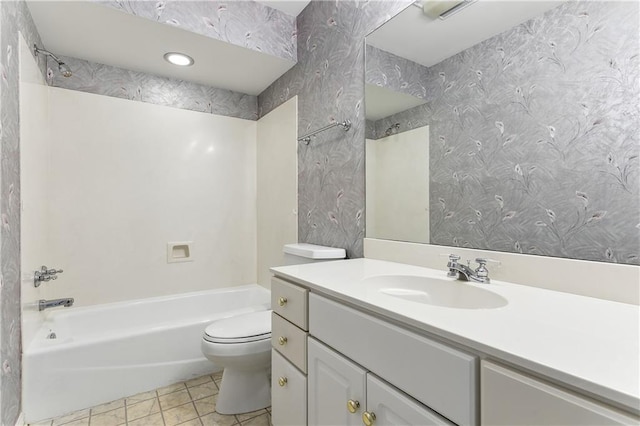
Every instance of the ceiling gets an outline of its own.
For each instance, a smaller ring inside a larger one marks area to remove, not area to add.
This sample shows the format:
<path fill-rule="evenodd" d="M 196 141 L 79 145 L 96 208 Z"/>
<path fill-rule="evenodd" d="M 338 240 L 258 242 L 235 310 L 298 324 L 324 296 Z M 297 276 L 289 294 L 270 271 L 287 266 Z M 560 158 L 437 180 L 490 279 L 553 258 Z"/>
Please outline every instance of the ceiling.
<path fill-rule="evenodd" d="M 291 61 L 217 40 L 168 25 L 158 23 L 89 1 L 28 1 L 27 3 L 46 49 L 57 55 L 73 57 L 103 64 L 240 92 L 257 96 L 296 63 Z M 194 66 L 182 68 L 167 63 L 163 58 L 163 54 L 170 51 L 184 52 L 195 59 Z M 284 13 L 294 13 L 309 2 L 264 0 L 267 4 L 286 9 Z"/>
<path fill-rule="evenodd" d="M 421 8 L 410 6 L 391 20 L 376 30 L 366 38 L 367 43 L 380 49 L 429 67 L 470 47 L 507 30 L 560 5 L 563 1 L 548 1 L 540 0 L 520 1 L 516 0 L 500 1 L 478 0 L 460 12 L 445 20 L 431 19 L 424 15 Z"/>

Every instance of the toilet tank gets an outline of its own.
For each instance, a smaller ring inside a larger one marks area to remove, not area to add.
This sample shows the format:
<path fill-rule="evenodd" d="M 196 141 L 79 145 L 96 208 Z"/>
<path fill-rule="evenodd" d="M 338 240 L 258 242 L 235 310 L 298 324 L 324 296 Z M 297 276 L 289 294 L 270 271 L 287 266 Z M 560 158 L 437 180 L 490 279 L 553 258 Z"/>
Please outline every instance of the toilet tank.
<path fill-rule="evenodd" d="M 345 249 L 317 245 L 305 243 L 286 244 L 283 249 L 284 255 L 283 261 L 285 265 L 292 265 L 308 263 L 343 259 L 346 257 L 346 253 Z"/>

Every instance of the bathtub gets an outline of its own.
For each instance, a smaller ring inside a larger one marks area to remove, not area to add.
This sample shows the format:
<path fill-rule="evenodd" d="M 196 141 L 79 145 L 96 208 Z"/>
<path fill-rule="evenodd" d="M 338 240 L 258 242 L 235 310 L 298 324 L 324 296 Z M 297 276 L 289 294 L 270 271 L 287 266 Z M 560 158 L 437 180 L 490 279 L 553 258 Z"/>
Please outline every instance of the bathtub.
<path fill-rule="evenodd" d="M 220 369 L 202 356 L 200 342 L 204 328 L 214 320 L 231 316 L 270 308 L 270 292 L 257 284 L 236 287 L 76 308 L 60 308 L 46 312 L 47 319 L 23 354 L 23 409 L 27 423 L 54 417 L 213 372 Z M 47 338 L 53 331 L 55 339 Z"/>

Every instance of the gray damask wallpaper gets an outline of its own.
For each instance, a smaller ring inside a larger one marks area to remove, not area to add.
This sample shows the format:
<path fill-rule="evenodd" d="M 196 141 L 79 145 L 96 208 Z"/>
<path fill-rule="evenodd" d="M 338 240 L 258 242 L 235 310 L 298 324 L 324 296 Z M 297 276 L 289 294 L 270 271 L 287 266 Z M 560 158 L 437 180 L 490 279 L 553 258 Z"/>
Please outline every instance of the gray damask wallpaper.
<path fill-rule="evenodd" d="M 379 136 L 391 123 L 400 122 L 403 130 L 431 124 L 430 164 L 431 243 L 630 264 L 640 264 L 640 192 L 639 183 L 640 121 L 639 7 L 637 2 L 584 2 L 567 3 L 513 29 L 473 47 L 430 68 L 425 81 L 429 103 L 374 123 L 374 135 Z M 399 69 L 390 65 L 388 75 L 397 74 Z"/>
<path fill-rule="evenodd" d="M 298 156 L 299 241 L 347 248 L 348 257 L 362 257 L 365 220 L 364 144 L 365 140 L 364 95 L 364 36 L 412 2 L 406 1 L 312 1 L 298 17 L 298 64 L 259 96 L 260 116 L 264 115 L 295 95 L 299 96 L 298 119 L 298 133 L 302 135 L 336 120 L 350 119 L 354 125 L 349 132 L 333 129 L 320 134 L 309 145 L 299 144 Z"/>
<path fill-rule="evenodd" d="M 386 87 L 398 92 L 410 95 L 422 99 L 428 99 L 433 97 L 433 88 L 426 84 L 430 75 L 429 68 L 422 65 L 366 44 L 366 62 L 365 79 L 366 83 L 382 87 Z"/>
<path fill-rule="evenodd" d="M 24 1 L 1 1 L 0 6 L 0 133 L 1 143 L 0 160 L 0 213 L 1 217 L 0 234 L 0 404 L 0 424 L 11 426 L 15 424 L 21 410 L 21 356 L 20 275 L 20 185 L 19 104 L 19 30 L 28 44 L 42 43 Z M 39 61 L 44 74 L 45 61 Z"/>
<path fill-rule="evenodd" d="M 144 18 L 185 29 L 185 30 L 296 62 L 297 34 L 295 24 L 295 18 L 277 10 L 252 1 L 198 1 L 176 0 L 143 1 L 129 0 L 91 0 L 99 3 Z"/>
<path fill-rule="evenodd" d="M 59 72 L 47 71 L 47 80 L 52 86 L 138 101 L 220 115 L 253 120 L 257 120 L 258 116 L 257 96 L 254 96 L 179 80 L 171 79 L 95 63 L 75 58 L 61 57 L 64 62 L 68 64 L 73 71 L 73 77 L 65 78 Z"/>

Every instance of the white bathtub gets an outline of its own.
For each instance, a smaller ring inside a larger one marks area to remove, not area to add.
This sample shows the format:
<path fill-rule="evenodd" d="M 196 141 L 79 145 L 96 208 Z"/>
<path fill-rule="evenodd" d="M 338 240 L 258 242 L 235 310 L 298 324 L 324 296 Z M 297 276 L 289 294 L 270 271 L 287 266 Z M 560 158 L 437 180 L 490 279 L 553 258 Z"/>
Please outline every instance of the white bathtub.
<path fill-rule="evenodd" d="M 219 369 L 202 356 L 200 342 L 204 328 L 214 320 L 242 313 L 270 309 L 270 292 L 257 284 L 237 287 L 77 308 L 57 308 L 47 311 L 47 319 L 25 351 L 23 359 L 23 409 L 27 423 L 39 421 L 206 374 Z M 46 338 L 52 331 L 57 335 L 55 339 Z"/>

